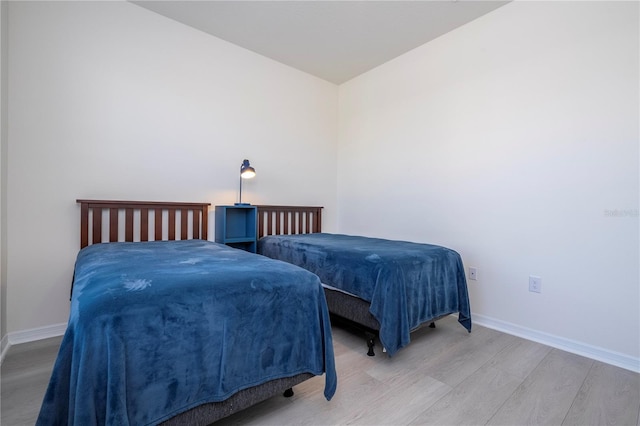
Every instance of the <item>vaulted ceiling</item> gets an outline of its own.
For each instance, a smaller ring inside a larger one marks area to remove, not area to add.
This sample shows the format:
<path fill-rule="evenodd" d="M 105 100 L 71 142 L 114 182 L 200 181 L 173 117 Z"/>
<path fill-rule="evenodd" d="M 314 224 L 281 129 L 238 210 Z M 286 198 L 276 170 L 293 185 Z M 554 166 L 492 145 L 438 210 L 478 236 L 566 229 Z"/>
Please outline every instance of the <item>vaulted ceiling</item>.
<path fill-rule="evenodd" d="M 339 0 L 335 1 L 204 1 L 141 0 L 132 2 L 147 9 L 262 55 L 337 84 L 344 82 L 469 22 L 509 2 L 507 1 L 460 0 L 368 1 Z"/>

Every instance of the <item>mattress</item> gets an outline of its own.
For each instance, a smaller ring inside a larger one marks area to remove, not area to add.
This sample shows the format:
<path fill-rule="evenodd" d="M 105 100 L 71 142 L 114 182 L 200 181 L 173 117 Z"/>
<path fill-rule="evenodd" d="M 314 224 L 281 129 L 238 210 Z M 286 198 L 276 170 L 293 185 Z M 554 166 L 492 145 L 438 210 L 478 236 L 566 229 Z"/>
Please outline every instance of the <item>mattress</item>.
<path fill-rule="evenodd" d="M 450 314 L 458 313 L 458 320 L 467 330 L 471 331 L 471 315 L 465 274 L 461 257 L 456 251 L 442 246 L 338 234 L 316 233 L 310 234 L 267 236 L 258 241 L 258 252 L 268 257 L 288 262 L 306 269 L 320 277 L 322 283 L 354 295 L 370 303 L 370 312 L 380 324 L 379 339 L 391 356 L 410 342 L 410 332 L 423 323 Z"/>
<path fill-rule="evenodd" d="M 225 400 L 239 391 L 276 379 L 306 373 L 325 376 L 325 397 L 330 400 L 337 386 L 329 317 L 323 291 L 318 276 L 298 267 L 208 241 L 189 240 L 136 243 L 95 244 L 80 251 L 76 262 L 70 317 L 37 423 L 41 425 L 68 424 L 83 425 L 96 424 L 141 425 L 158 423 L 201 404 Z"/>

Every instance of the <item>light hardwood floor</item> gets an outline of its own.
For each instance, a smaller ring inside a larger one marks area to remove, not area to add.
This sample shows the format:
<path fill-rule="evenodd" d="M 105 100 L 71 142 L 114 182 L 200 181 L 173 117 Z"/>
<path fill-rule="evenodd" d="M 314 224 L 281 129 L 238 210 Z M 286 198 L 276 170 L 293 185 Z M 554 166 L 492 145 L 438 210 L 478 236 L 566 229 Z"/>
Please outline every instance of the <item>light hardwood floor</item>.
<path fill-rule="evenodd" d="M 452 316 L 439 321 L 435 329 L 423 328 L 412 333 L 412 343 L 392 358 L 382 354 L 378 346 L 376 357 L 367 357 L 365 341 L 350 331 L 334 326 L 334 344 L 339 383 L 337 393 L 329 403 L 323 398 L 324 376 L 316 377 L 295 387 L 295 394 L 292 398 L 275 397 L 221 421 L 217 425 L 342 425 L 346 424 L 379 425 L 617 425 L 640 426 L 640 374 L 475 325 L 472 333 L 467 333 Z M 2 426 L 34 425 L 60 341 L 56 338 L 12 347 L 2 366 L 1 389 Z"/>

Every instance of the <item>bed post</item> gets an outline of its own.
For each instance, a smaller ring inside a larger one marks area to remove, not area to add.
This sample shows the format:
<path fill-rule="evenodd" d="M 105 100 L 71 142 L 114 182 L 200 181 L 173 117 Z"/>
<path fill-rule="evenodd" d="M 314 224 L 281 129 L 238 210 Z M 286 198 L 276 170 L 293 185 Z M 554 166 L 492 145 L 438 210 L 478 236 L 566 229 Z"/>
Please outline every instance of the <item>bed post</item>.
<path fill-rule="evenodd" d="M 83 248 L 88 245 L 88 203 L 80 200 L 78 201 L 81 205 L 81 232 L 80 247 Z"/>

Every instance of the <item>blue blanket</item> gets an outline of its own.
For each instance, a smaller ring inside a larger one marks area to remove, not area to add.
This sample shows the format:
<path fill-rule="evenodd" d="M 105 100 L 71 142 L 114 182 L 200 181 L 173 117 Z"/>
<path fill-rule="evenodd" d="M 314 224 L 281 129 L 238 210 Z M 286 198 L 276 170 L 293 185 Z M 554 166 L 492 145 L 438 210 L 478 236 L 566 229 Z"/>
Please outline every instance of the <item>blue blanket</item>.
<path fill-rule="evenodd" d="M 275 379 L 306 373 L 325 374 L 325 397 L 330 400 L 337 386 L 330 326 L 325 298 L 318 277 L 298 267 L 208 241 L 185 241 L 96 244 L 81 250 L 77 258 L 69 322 L 40 412 L 37 425 L 138 425 L 155 424 L 203 403 L 221 401 L 241 390 Z"/>
<path fill-rule="evenodd" d="M 316 233 L 300 235 L 268 236 L 258 240 L 258 253 L 300 266 L 318 275 L 323 283 L 355 295 L 371 303 L 370 312 L 380 322 L 379 338 L 390 356 L 410 342 L 410 331 L 425 322 L 448 314 L 459 313 L 459 322 L 471 332 L 471 316 L 465 274 L 461 258 L 457 252 L 441 246 L 335 234 Z"/>

